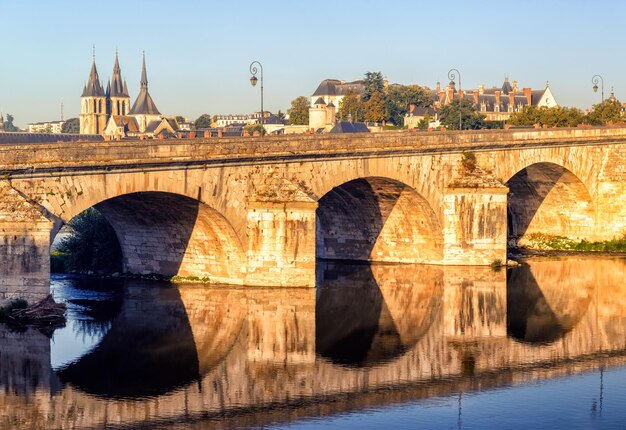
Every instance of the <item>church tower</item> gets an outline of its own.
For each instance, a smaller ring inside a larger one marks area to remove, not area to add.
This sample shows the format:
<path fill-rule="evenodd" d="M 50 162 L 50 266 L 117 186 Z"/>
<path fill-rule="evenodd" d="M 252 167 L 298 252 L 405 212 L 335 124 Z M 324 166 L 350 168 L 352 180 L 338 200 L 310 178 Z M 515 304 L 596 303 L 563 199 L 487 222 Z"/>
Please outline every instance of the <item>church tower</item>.
<path fill-rule="evenodd" d="M 131 109 L 130 114 L 136 118 L 141 132 L 145 132 L 147 125 L 151 122 L 160 119 L 161 115 L 148 91 L 148 85 L 145 58 L 145 53 L 143 57 L 142 71 L 140 85 L 140 91 Z"/>
<path fill-rule="evenodd" d="M 122 80 L 121 71 L 119 64 L 117 49 L 116 52 L 115 63 L 114 65 L 112 78 L 107 90 L 107 96 L 109 107 L 107 111 L 108 115 L 121 116 L 128 115 L 130 111 L 130 98 L 127 86 L 125 80 Z"/>
<path fill-rule="evenodd" d="M 100 82 L 95 62 L 95 56 L 94 54 L 89 80 L 84 89 L 81 98 L 80 129 L 80 134 L 102 134 L 106 126 L 107 118 L 107 98 L 104 90 Z"/>

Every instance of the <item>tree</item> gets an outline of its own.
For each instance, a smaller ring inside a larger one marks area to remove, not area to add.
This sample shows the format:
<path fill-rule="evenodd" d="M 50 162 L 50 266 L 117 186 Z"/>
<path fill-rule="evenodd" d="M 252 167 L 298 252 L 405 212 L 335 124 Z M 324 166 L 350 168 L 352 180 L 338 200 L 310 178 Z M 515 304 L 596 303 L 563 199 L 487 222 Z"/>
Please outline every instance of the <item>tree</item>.
<path fill-rule="evenodd" d="M 245 126 L 244 126 L 243 130 L 247 132 L 251 136 L 255 134 L 255 132 L 256 132 L 261 135 L 261 136 L 266 134 L 266 132 L 262 124 L 249 124 Z"/>
<path fill-rule="evenodd" d="M 341 120 L 348 120 L 358 122 L 365 120 L 365 105 L 359 92 L 350 88 L 346 92 L 341 102 L 338 114 L 338 118 Z"/>
<path fill-rule="evenodd" d="M 308 98 L 304 96 L 299 96 L 291 101 L 291 106 L 288 110 L 290 124 L 295 125 L 309 125 L 309 109 L 310 107 Z"/>
<path fill-rule="evenodd" d="M 427 112 L 422 119 L 418 122 L 418 126 L 417 128 L 421 130 L 427 130 L 429 127 L 431 120 L 431 118 L 429 114 Z"/>
<path fill-rule="evenodd" d="M 177 123 L 182 124 L 180 123 L 185 123 L 185 119 L 184 117 L 179 115 L 175 117 Z"/>
<path fill-rule="evenodd" d="M 433 103 L 432 97 L 429 92 L 417 85 L 403 85 L 395 84 L 388 87 L 386 98 L 386 117 L 387 121 L 399 126 L 403 126 L 403 118 L 408 113 L 411 103 L 417 107 L 430 107 Z"/>
<path fill-rule="evenodd" d="M 71 235 L 62 240 L 59 249 L 64 256 L 65 270 L 77 272 L 93 271 L 109 273 L 121 271 L 121 249 L 114 230 L 108 222 L 97 210 L 91 208 L 84 211 L 71 220 L 68 224 L 71 230 Z"/>
<path fill-rule="evenodd" d="M 69 133 L 76 134 L 80 133 L 80 122 L 79 118 L 70 118 L 63 123 L 61 132 L 64 133 Z"/>
<path fill-rule="evenodd" d="M 581 111 L 575 108 L 561 107 L 549 107 L 526 106 L 521 110 L 512 114 L 507 122 L 509 125 L 530 126 L 535 125 L 551 127 L 574 127 L 583 122 L 585 118 Z"/>
<path fill-rule="evenodd" d="M 7 113 L 6 119 L 4 122 L 4 130 L 7 132 L 14 132 L 18 131 L 18 129 L 13 123 L 14 117 L 10 114 Z"/>
<path fill-rule="evenodd" d="M 459 130 L 459 118 L 461 118 L 462 127 L 464 130 L 471 129 L 480 129 L 485 127 L 485 117 L 477 111 L 472 103 L 468 99 L 464 98 L 460 104 L 459 99 L 455 99 L 449 104 L 443 107 L 439 116 L 440 123 L 448 129 Z"/>
<path fill-rule="evenodd" d="M 593 106 L 593 110 L 586 115 L 585 122 L 592 125 L 599 125 L 619 122 L 623 120 L 622 109 L 620 102 L 614 99 L 607 99 L 600 103 Z"/>
<path fill-rule="evenodd" d="M 201 129 L 210 128 L 212 123 L 211 116 L 208 114 L 204 114 L 202 115 L 196 119 L 194 123 L 195 129 Z"/>
<path fill-rule="evenodd" d="M 371 98 L 373 94 L 377 92 L 383 94 L 385 89 L 384 86 L 384 80 L 383 76 L 381 72 L 366 72 L 363 84 L 364 86 L 363 101 L 366 102 Z"/>
<path fill-rule="evenodd" d="M 369 122 L 382 122 L 385 117 L 385 98 L 381 92 L 375 91 L 371 96 L 365 104 L 365 120 Z"/>

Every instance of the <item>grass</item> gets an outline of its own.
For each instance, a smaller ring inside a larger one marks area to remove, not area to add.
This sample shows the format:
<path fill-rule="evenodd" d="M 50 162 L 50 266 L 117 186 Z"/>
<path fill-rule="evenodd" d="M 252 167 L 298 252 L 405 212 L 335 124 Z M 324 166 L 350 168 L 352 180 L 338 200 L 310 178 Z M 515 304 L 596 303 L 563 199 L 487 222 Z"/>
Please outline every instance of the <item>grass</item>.
<path fill-rule="evenodd" d="M 205 277 L 189 276 L 174 276 L 170 278 L 171 283 L 172 282 L 189 282 L 204 283 L 208 283 L 211 281 L 209 277 Z"/>
<path fill-rule="evenodd" d="M 595 252 L 626 252 L 626 235 L 611 240 L 603 241 L 593 241 L 582 240 L 578 241 L 569 239 L 565 237 L 559 236 L 548 235 L 540 233 L 533 233 L 524 237 L 523 243 L 525 247 L 533 249 L 547 250 L 570 251 Z"/>

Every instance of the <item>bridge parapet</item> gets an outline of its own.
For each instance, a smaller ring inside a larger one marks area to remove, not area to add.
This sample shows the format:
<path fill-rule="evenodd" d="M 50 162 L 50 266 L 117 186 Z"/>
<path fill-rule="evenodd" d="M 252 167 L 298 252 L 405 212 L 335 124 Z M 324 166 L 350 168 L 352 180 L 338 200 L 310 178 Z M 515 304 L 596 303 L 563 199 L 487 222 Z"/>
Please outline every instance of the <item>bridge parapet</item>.
<path fill-rule="evenodd" d="M 480 152 L 532 146 L 559 145 L 572 146 L 618 143 L 626 141 L 626 127 L 595 127 L 591 128 L 579 128 L 495 130 L 426 133 L 405 131 L 384 133 L 368 133 L 344 135 L 301 135 L 208 139 L 186 139 L 91 142 L 67 142 L 36 144 L 0 144 L 0 174 L 16 175 L 21 174 L 31 175 L 40 172 L 79 169 L 114 170 L 122 168 L 130 170 L 134 166 L 166 165 L 170 166 L 212 163 L 224 163 L 247 164 L 280 159 L 285 160 L 320 159 L 353 155 L 372 156 L 395 153 L 452 152 L 471 150 Z"/>

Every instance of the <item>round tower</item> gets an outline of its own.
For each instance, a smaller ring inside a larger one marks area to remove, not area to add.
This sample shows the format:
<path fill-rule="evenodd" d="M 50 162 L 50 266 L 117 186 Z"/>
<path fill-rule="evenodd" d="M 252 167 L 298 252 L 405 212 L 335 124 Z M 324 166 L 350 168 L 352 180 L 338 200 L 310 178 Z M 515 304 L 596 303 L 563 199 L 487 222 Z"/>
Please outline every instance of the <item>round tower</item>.
<path fill-rule="evenodd" d="M 313 106 L 309 110 L 309 128 L 312 129 L 317 130 L 320 128 L 324 128 L 327 124 L 327 106 L 322 97 L 319 97 L 315 102 Z"/>

